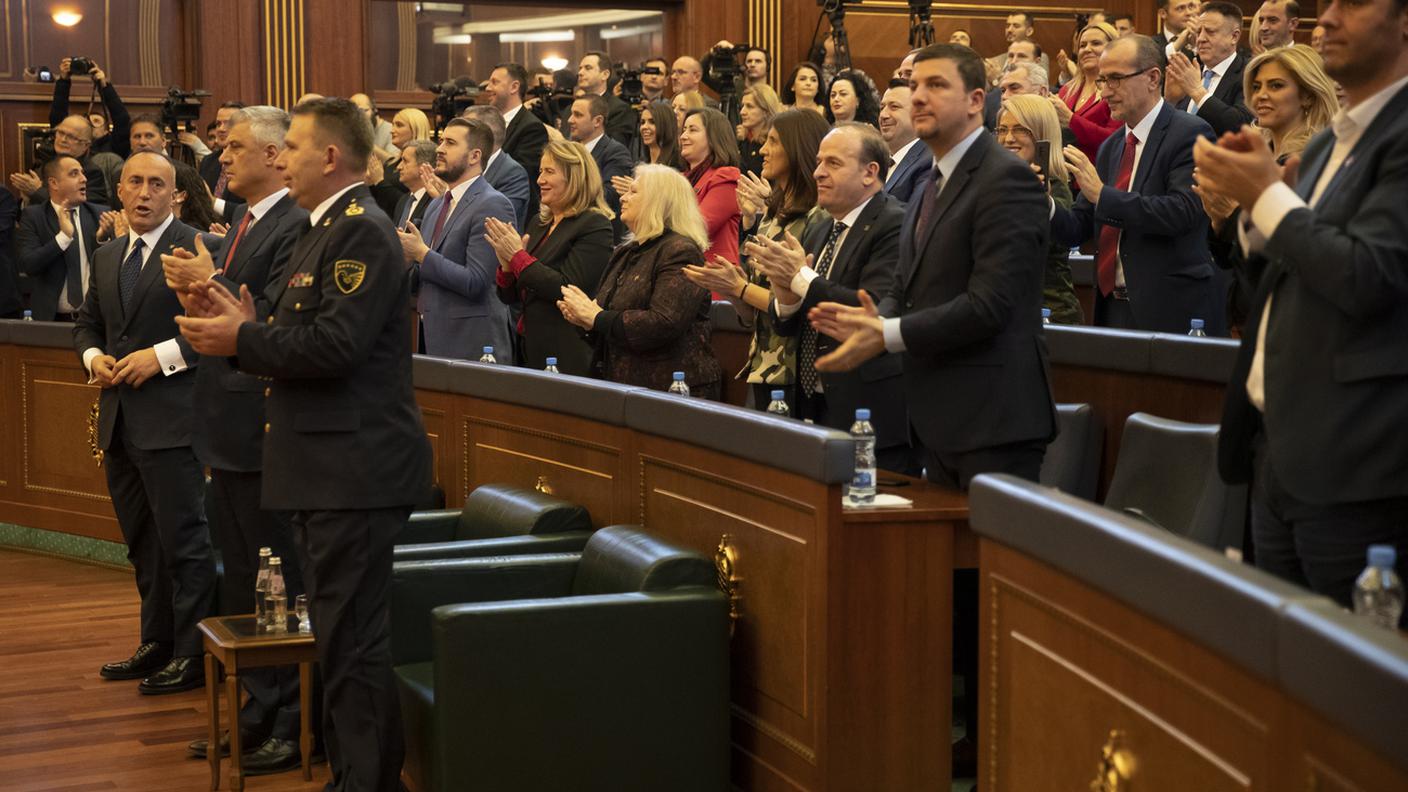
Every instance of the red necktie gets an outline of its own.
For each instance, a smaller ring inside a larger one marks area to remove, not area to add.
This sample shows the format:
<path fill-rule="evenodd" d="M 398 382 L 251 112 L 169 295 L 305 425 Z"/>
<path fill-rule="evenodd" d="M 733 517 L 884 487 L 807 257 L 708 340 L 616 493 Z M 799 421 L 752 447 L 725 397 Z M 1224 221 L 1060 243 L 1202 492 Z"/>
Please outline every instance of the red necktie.
<path fill-rule="evenodd" d="M 1108 296 L 1115 289 L 1120 228 L 1112 225 L 1102 225 L 1099 238 L 1097 253 L 1097 280 L 1101 294 Z M 1129 191 L 1138 140 L 1132 131 L 1127 135 L 1118 176 L 1114 186 L 1118 190 Z"/>
<path fill-rule="evenodd" d="M 221 270 L 221 274 L 226 274 L 230 266 L 233 262 L 235 253 L 238 246 L 249 225 L 252 216 L 252 212 L 246 211 L 244 214 L 224 260 L 224 265 Z"/>
<path fill-rule="evenodd" d="M 453 202 L 453 196 L 447 192 L 445 196 L 446 200 L 438 216 L 432 235 L 431 248 L 433 249 L 437 247 L 439 243 L 448 218 L 452 212 L 454 207 Z"/>

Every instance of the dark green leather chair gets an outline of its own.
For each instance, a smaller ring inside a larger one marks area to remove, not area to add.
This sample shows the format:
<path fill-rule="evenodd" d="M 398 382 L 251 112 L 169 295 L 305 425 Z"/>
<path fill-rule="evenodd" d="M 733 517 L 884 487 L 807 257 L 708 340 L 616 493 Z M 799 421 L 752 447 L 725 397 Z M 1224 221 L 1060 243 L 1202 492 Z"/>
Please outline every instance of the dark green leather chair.
<path fill-rule="evenodd" d="M 403 562 L 395 563 L 392 596 L 392 647 L 408 745 L 404 773 L 424 792 L 499 790 L 724 792 L 728 787 L 729 735 L 728 611 L 710 559 L 662 542 L 634 527 L 614 526 L 597 530 L 581 553 Z"/>
<path fill-rule="evenodd" d="M 500 484 L 484 484 L 470 493 L 462 509 L 413 512 L 397 541 L 394 553 L 395 560 L 419 560 L 581 551 L 593 531 L 590 515 L 584 507 L 534 490 Z"/>

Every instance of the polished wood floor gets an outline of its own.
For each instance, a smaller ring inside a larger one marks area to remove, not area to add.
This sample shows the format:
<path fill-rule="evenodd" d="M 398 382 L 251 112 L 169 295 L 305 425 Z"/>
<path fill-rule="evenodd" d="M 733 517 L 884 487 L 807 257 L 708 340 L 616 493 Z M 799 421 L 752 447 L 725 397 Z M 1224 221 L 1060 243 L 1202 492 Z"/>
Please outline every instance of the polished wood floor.
<path fill-rule="evenodd" d="M 0 790 L 7 792 L 88 792 L 92 790 L 141 790 L 145 792 L 189 792 L 209 789 L 208 764 L 185 756 L 187 742 L 205 736 L 207 711 L 203 691 L 156 697 L 138 695 L 135 682 L 107 682 L 97 672 L 102 663 L 129 655 L 138 640 L 138 602 L 131 573 L 25 553 L 0 549 Z M 314 765 L 314 781 L 303 782 L 298 772 L 247 779 L 246 788 L 252 792 L 319 792 L 328 778 L 327 765 Z M 222 764 L 221 790 L 229 790 L 227 764 Z"/>

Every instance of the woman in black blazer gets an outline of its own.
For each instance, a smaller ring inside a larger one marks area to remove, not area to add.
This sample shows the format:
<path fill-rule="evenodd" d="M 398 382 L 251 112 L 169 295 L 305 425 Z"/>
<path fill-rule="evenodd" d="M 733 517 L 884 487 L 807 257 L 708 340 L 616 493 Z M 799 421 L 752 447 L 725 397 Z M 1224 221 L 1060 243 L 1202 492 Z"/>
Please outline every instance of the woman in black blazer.
<path fill-rule="evenodd" d="M 521 237 L 513 226 L 491 218 L 486 223 L 486 238 L 496 252 L 500 267 L 496 275 L 499 298 L 508 305 L 521 304 L 516 328 L 520 338 L 523 365 L 543 369 L 548 357 L 556 357 L 560 372 L 589 377 L 592 351 L 577 328 L 566 322 L 556 304 L 565 285 L 573 285 L 594 296 L 610 256 L 613 238 L 611 221 L 614 216 L 605 201 L 600 173 L 590 153 L 579 142 L 553 141 L 544 148 L 537 182 L 541 192 L 540 214 L 529 222 L 527 235 Z"/>

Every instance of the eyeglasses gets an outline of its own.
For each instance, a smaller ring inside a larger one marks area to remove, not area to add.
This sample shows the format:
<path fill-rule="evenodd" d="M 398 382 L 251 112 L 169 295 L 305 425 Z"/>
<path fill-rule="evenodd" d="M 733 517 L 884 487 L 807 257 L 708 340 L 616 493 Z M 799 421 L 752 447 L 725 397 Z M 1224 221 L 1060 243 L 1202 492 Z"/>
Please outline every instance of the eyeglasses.
<path fill-rule="evenodd" d="M 1094 81 L 1096 88 L 1102 90 L 1107 86 L 1118 88 L 1119 84 L 1126 80 L 1143 74 L 1157 67 L 1149 67 L 1138 71 L 1122 75 L 1118 74 L 1104 75 L 1097 77 Z"/>
<path fill-rule="evenodd" d="M 55 130 L 55 138 L 73 142 L 89 142 L 90 139 L 75 135 L 60 129 Z"/>
<path fill-rule="evenodd" d="M 1033 132 L 1022 126 L 1019 125 L 1015 126 L 997 126 L 994 131 L 996 137 L 1000 139 L 1006 137 L 1009 133 L 1018 137 L 1034 138 Z"/>

